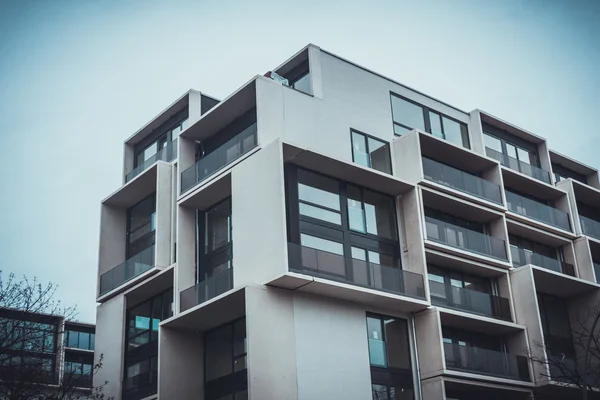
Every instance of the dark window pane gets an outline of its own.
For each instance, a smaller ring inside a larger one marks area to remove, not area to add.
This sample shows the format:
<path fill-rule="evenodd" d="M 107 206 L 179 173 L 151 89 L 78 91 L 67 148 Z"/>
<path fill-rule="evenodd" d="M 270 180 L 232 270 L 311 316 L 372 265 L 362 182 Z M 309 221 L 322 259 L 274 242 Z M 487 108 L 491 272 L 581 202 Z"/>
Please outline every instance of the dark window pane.
<path fill-rule="evenodd" d="M 392 199 L 374 192 L 364 190 L 364 204 L 366 225 L 368 233 L 393 239 L 396 237 L 396 232 L 394 212 L 394 203 Z"/>
<path fill-rule="evenodd" d="M 245 320 L 241 320 L 236 322 L 234 326 L 234 350 L 233 355 L 236 356 L 246 353 L 246 329 Z"/>
<path fill-rule="evenodd" d="M 340 210 L 339 187 L 338 182 L 332 179 L 302 170 L 298 170 L 298 184 L 299 200 L 329 208 L 333 210 Z"/>
<path fill-rule="evenodd" d="M 388 389 L 387 387 L 383 385 L 373 384 L 372 387 L 372 399 L 375 400 L 390 400 L 388 396 Z"/>
<path fill-rule="evenodd" d="M 205 249 L 207 253 L 223 246 L 231 241 L 231 220 L 230 201 L 224 201 L 207 212 L 205 221 Z"/>
<path fill-rule="evenodd" d="M 408 329 L 406 321 L 401 319 L 384 320 L 387 360 L 387 366 L 390 367 L 410 369 L 410 355 L 408 335 Z"/>
<path fill-rule="evenodd" d="M 368 138 L 368 142 L 370 162 L 372 168 L 385 173 L 391 173 L 391 164 L 389 146 L 387 143 L 370 138 Z"/>
<path fill-rule="evenodd" d="M 206 381 L 210 381 L 232 373 L 232 325 L 227 325 L 207 334 L 206 339 Z"/>
<path fill-rule="evenodd" d="M 79 346 L 79 332 L 71 331 L 69 331 L 68 334 L 68 342 L 67 346 L 69 347 L 76 348 Z"/>
<path fill-rule="evenodd" d="M 413 129 L 419 129 L 425 131 L 425 125 L 422 107 L 404 100 L 395 96 L 391 96 L 392 102 L 392 112 L 394 121 Z"/>

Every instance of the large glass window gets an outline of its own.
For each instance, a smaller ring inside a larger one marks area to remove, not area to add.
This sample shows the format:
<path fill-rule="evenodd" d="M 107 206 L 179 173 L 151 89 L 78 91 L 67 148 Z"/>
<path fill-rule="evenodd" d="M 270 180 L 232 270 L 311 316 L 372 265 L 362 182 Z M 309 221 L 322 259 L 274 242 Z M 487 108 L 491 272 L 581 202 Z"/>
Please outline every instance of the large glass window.
<path fill-rule="evenodd" d="M 127 210 L 127 216 L 128 220 L 127 229 L 127 258 L 131 257 L 147 248 L 153 244 L 155 239 L 154 235 L 156 227 L 156 203 L 155 194 L 152 194 Z"/>
<path fill-rule="evenodd" d="M 79 331 L 72 329 L 66 330 L 64 335 L 65 339 L 65 343 L 67 347 L 73 348 L 77 348 L 87 350 L 94 350 L 95 338 L 95 334 L 91 332 L 87 331 Z"/>
<path fill-rule="evenodd" d="M 538 176 L 537 172 L 531 170 L 531 166 L 536 167 L 536 171 L 540 166 L 537 152 L 526 148 L 526 144 L 520 145 L 505 139 L 505 135 L 497 136 L 484 131 L 483 134 L 484 144 L 486 148 L 486 154 L 491 157 L 497 160 L 502 164 L 510 168 L 524 173 L 531 176 Z M 543 180 L 549 182 L 549 178 L 544 175 Z"/>
<path fill-rule="evenodd" d="M 352 129 L 351 134 L 353 161 L 358 164 L 367 167 L 375 169 L 382 172 L 391 174 L 391 162 L 390 157 L 389 144 L 383 141 L 353 130 Z"/>
<path fill-rule="evenodd" d="M 134 167 L 138 167 L 147 162 L 151 163 L 158 160 L 169 161 L 176 155 L 173 151 L 171 154 L 163 154 L 162 150 L 168 147 L 179 135 L 179 134 L 189 126 L 189 120 L 186 114 L 182 111 L 167 123 L 163 125 L 147 138 L 141 141 L 135 148 L 135 156 Z"/>
<path fill-rule="evenodd" d="M 206 333 L 205 338 L 205 396 L 207 400 L 227 399 L 234 400 L 245 399 L 247 388 L 246 365 L 247 347 L 245 318 L 232 322 Z"/>
<path fill-rule="evenodd" d="M 412 374 L 410 356 L 410 348 L 408 334 L 408 328 L 406 320 L 372 315 L 367 315 L 367 325 L 369 356 L 371 367 L 371 374 L 373 399 L 412 399 L 413 394 L 412 385 Z"/>
<path fill-rule="evenodd" d="M 215 205 L 203 212 L 198 212 L 198 223 L 200 227 L 199 232 L 200 236 L 199 240 L 198 265 L 198 283 L 222 274 L 229 273 L 232 266 L 232 231 L 231 208 L 231 199 L 228 198 Z"/>
<path fill-rule="evenodd" d="M 394 121 L 394 133 L 397 135 L 405 134 L 414 129 L 418 129 L 422 131 L 431 133 L 432 135 L 448 141 L 459 146 L 470 148 L 468 133 L 468 129 L 466 125 L 450 118 L 426 107 L 392 94 L 391 97 L 393 121 Z"/>
<path fill-rule="evenodd" d="M 566 302 L 564 299 L 541 293 L 537 293 L 537 297 L 546 349 L 551 355 L 556 356 L 563 354 L 568 357 L 573 358 L 575 354 L 572 337 L 570 320 Z"/>
<path fill-rule="evenodd" d="M 128 310 L 128 327 L 127 331 L 128 343 L 128 350 L 133 350 L 151 342 L 155 342 L 158 338 L 158 326 L 161 321 L 172 316 L 172 311 L 173 293 L 171 289 L 146 301 Z"/>

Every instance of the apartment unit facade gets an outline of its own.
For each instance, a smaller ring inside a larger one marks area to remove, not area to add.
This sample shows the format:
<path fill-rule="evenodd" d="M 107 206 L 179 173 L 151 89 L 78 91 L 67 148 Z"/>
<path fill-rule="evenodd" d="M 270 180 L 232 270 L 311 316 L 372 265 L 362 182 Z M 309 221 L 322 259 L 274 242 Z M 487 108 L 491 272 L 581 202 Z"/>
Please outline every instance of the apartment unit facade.
<path fill-rule="evenodd" d="M 188 91 L 125 142 L 123 185 L 102 201 L 97 302 L 97 355 L 104 354 L 104 368 L 93 379 L 108 383 L 105 393 L 118 399 L 357 399 L 524 399 L 548 393 L 568 398 L 578 393 L 558 382 L 556 373 L 542 363 L 532 363 L 527 356 L 534 353 L 543 359 L 567 355 L 578 363 L 581 353 L 570 333 L 579 311 L 598 302 L 600 274 L 600 184 L 597 170 L 550 150 L 545 139 L 482 111 L 465 112 L 391 80 L 310 44 L 264 77 L 258 74 L 221 102 L 199 91 Z"/>
<path fill-rule="evenodd" d="M 68 388 L 82 396 L 91 391 L 94 366 L 95 325 L 67 320 L 61 316 L 27 312 L 15 309 L 0 308 L 1 349 L 0 354 L 0 379 L 7 382 L 3 384 L 3 388 L 10 389 L 12 394 L 19 393 L 18 387 L 30 384 L 41 384 L 51 389 Z"/>

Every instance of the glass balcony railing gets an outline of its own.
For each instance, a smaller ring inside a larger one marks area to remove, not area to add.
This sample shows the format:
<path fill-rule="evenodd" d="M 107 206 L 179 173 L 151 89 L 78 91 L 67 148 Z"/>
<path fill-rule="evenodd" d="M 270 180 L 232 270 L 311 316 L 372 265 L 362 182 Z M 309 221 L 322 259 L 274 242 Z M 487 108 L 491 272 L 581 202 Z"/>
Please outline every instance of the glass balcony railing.
<path fill-rule="evenodd" d="M 586 235 L 593 237 L 600 240 L 600 222 L 590 218 L 584 216 L 580 216 L 580 220 L 582 232 Z"/>
<path fill-rule="evenodd" d="M 422 161 L 423 163 L 424 177 L 429 180 L 461 191 L 473 195 L 477 197 L 497 203 L 502 205 L 502 200 L 500 186 L 494 183 L 488 181 L 477 176 L 438 162 L 428 158 L 423 157 Z"/>
<path fill-rule="evenodd" d="M 151 166 L 157 161 L 164 161 L 169 162 L 177 157 L 177 140 L 174 140 L 165 147 L 158 151 L 157 153 L 141 164 L 137 166 L 125 176 L 125 182 L 128 182 L 147 169 Z"/>
<path fill-rule="evenodd" d="M 538 167 L 509 156 L 503 153 L 497 151 L 486 146 L 486 152 L 487 156 L 495 159 L 505 166 L 513 170 L 520 172 L 533 178 L 544 182 L 550 185 L 550 174 L 549 172 Z"/>
<path fill-rule="evenodd" d="M 100 280 L 100 295 L 104 294 L 118 287 L 128 281 L 138 276 L 154 267 L 154 245 L 152 245 L 124 262 L 113 268 L 109 271 L 101 275 Z"/>
<path fill-rule="evenodd" d="M 399 267 L 373 263 L 292 243 L 288 243 L 289 261 L 291 271 L 363 287 L 374 289 L 421 299 L 425 299 L 425 293 L 423 275 L 403 270 Z"/>
<path fill-rule="evenodd" d="M 517 194 L 507 190 L 506 192 L 507 208 L 511 211 L 559 228 L 569 231 L 571 230 L 568 214 L 562 211 L 544 204 Z"/>
<path fill-rule="evenodd" d="M 511 321 L 511 313 L 508 299 L 490 294 L 459 287 L 450 286 L 450 293 L 447 292 L 445 284 L 429 280 L 429 284 L 432 304 L 439 306 L 453 308 L 463 310 L 472 313 L 482 315 L 507 321 Z"/>
<path fill-rule="evenodd" d="M 427 239 L 457 248 L 503 260 L 508 260 L 504 240 L 497 238 L 475 231 L 467 229 L 430 217 L 425 217 L 426 223 Z"/>
<path fill-rule="evenodd" d="M 475 347 L 463 346 L 456 343 L 444 343 L 446 367 L 450 369 L 494 376 L 499 377 L 524 381 L 531 381 L 530 377 L 527 356 L 517 355 Z"/>
<path fill-rule="evenodd" d="M 228 269 L 212 276 L 181 292 L 180 297 L 180 307 L 182 312 L 207 301 L 233 288 L 233 268 L 228 268 Z"/>
<path fill-rule="evenodd" d="M 575 276 L 574 266 L 571 264 L 563 262 L 557 259 L 533 252 L 522 249 L 515 246 L 511 245 L 511 253 L 513 266 L 518 267 L 530 264 L 550 270 L 572 276 Z"/>
<path fill-rule="evenodd" d="M 252 149 L 257 146 L 257 125 L 254 123 L 216 149 L 200 159 L 192 166 L 181 173 L 181 192 L 183 193 L 190 189 L 197 184 L 205 180 L 243 155 Z"/>

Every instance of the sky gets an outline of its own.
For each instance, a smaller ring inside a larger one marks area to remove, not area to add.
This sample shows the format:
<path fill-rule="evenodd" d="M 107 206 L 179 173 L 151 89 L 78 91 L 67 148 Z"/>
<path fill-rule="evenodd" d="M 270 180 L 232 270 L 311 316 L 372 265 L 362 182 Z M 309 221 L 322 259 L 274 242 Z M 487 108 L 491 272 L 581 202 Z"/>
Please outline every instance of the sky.
<path fill-rule="evenodd" d="M 57 298 L 65 305 L 77 305 L 81 321 L 95 321 L 100 202 L 122 184 L 123 141 L 191 87 L 222 99 L 257 74 L 273 69 L 309 42 L 466 111 L 480 109 L 548 139 L 549 147 L 599 169 L 600 107 L 600 1 L 568 0 L 528 0 L 326 1 L 198 0 L 194 1 L 24 0 L 0 0 L 0 142 L 4 148 L 0 161 L 0 271 L 58 284 Z"/>

